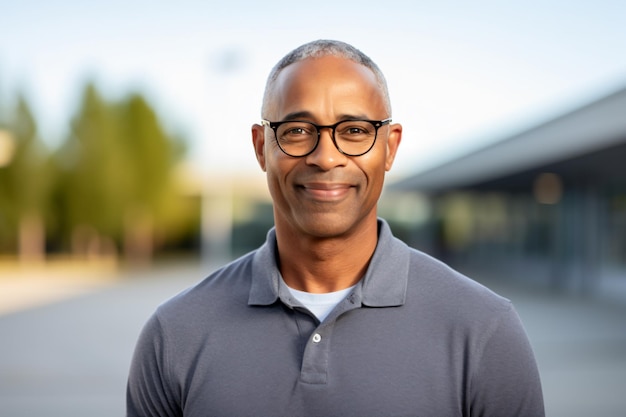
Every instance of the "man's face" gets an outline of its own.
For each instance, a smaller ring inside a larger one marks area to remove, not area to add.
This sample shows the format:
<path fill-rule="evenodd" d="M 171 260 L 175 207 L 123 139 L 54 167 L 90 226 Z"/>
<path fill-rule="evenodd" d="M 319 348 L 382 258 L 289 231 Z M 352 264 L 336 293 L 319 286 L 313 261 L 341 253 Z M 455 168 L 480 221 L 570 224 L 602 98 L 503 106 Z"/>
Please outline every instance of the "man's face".
<path fill-rule="evenodd" d="M 284 154 L 277 145 L 272 128 L 253 125 L 253 140 L 258 161 L 267 174 L 268 186 L 274 202 L 275 223 L 277 228 L 288 228 L 290 232 L 317 238 L 337 237 L 358 231 L 360 225 L 376 221 L 376 204 L 382 189 L 385 172 L 390 169 L 401 137 L 401 126 L 397 124 L 380 127 L 374 147 L 368 153 L 357 157 L 345 156 L 333 145 L 330 129 L 322 129 L 318 147 L 308 156 L 296 158 Z M 271 121 L 302 120 L 321 125 L 329 125 L 347 119 L 381 120 L 390 117 L 385 108 L 383 94 L 372 71 L 361 65 L 345 59 L 330 57 L 307 59 L 290 65 L 280 73 L 271 92 L 270 106 L 265 116 Z"/>

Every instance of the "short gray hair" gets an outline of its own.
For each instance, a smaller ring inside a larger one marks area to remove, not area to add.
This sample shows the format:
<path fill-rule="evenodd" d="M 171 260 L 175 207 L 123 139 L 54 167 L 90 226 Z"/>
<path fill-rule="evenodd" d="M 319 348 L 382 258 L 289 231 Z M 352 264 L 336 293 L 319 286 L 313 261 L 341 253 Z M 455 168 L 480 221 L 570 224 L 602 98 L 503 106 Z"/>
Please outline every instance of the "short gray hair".
<path fill-rule="evenodd" d="M 368 56 L 353 46 L 344 42 L 333 40 L 316 40 L 300 46 L 287 54 L 274 66 L 269 75 L 267 81 L 264 94 L 262 108 L 262 114 L 265 118 L 270 105 L 271 91 L 277 78 L 283 69 L 292 64 L 310 58 L 319 58 L 329 56 L 333 56 L 347 59 L 364 66 L 372 71 L 382 91 L 385 107 L 391 117 L 391 107 L 388 89 L 385 77 L 376 63 Z"/>

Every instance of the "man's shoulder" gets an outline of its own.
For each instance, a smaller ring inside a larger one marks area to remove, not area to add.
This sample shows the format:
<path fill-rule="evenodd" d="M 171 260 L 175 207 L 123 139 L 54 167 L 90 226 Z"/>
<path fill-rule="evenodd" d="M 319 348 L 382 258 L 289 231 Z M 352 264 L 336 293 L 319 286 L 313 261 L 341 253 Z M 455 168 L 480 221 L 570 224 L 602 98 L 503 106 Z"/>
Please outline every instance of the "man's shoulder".
<path fill-rule="evenodd" d="M 511 301 L 472 278 L 455 269 L 449 265 L 421 251 L 410 248 L 411 256 L 409 283 L 409 287 L 420 299 L 433 302 L 441 306 L 448 306 L 453 309 L 460 309 L 466 314 L 487 314 L 511 309 Z"/>
<path fill-rule="evenodd" d="M 173 296 L 158 306 L 156 313 L 161 320 L 168 320 L 206 314 L 216 310 L 223 311 L 227 309 L 229 305 L 236 304 L 247 301 L 252 277 L 251 267 L 254 251 L 239 258 L 216 270 L 194 285 Z"/>

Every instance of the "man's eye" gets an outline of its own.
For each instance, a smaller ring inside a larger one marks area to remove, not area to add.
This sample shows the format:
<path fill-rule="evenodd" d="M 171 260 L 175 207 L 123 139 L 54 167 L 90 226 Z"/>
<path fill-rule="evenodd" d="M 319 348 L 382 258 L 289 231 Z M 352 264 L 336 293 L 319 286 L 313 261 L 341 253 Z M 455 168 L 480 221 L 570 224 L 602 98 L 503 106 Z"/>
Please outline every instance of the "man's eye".
<path fill-rule="evenodd" d="M 308 133 L 305 129 L 297 127 L 298 128 L 292 128 L 287 131 L 286 132 L 287 135 L 301 135 L 308 134 Z"/>

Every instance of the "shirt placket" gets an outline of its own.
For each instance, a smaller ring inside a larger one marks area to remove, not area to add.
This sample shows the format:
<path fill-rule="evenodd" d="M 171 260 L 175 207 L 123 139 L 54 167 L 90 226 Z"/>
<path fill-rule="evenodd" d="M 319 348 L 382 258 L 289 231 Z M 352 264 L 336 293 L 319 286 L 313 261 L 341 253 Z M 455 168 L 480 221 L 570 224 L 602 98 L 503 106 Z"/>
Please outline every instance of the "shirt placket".
<path fill-rule="evenodd" d="M 310 384 L 326 384 L 328 379 L 329 356 L 332 340 L 332 335 L 337 318 L 348 311 L 359 307 L 361 303 L 357 303 L 354 294 L 351 294 L 337 306 L 324 322 L 320 323 L 312 332 L 308 338 L 307 342 L 304 349 L 301 370 L 301 381 Z"/>

